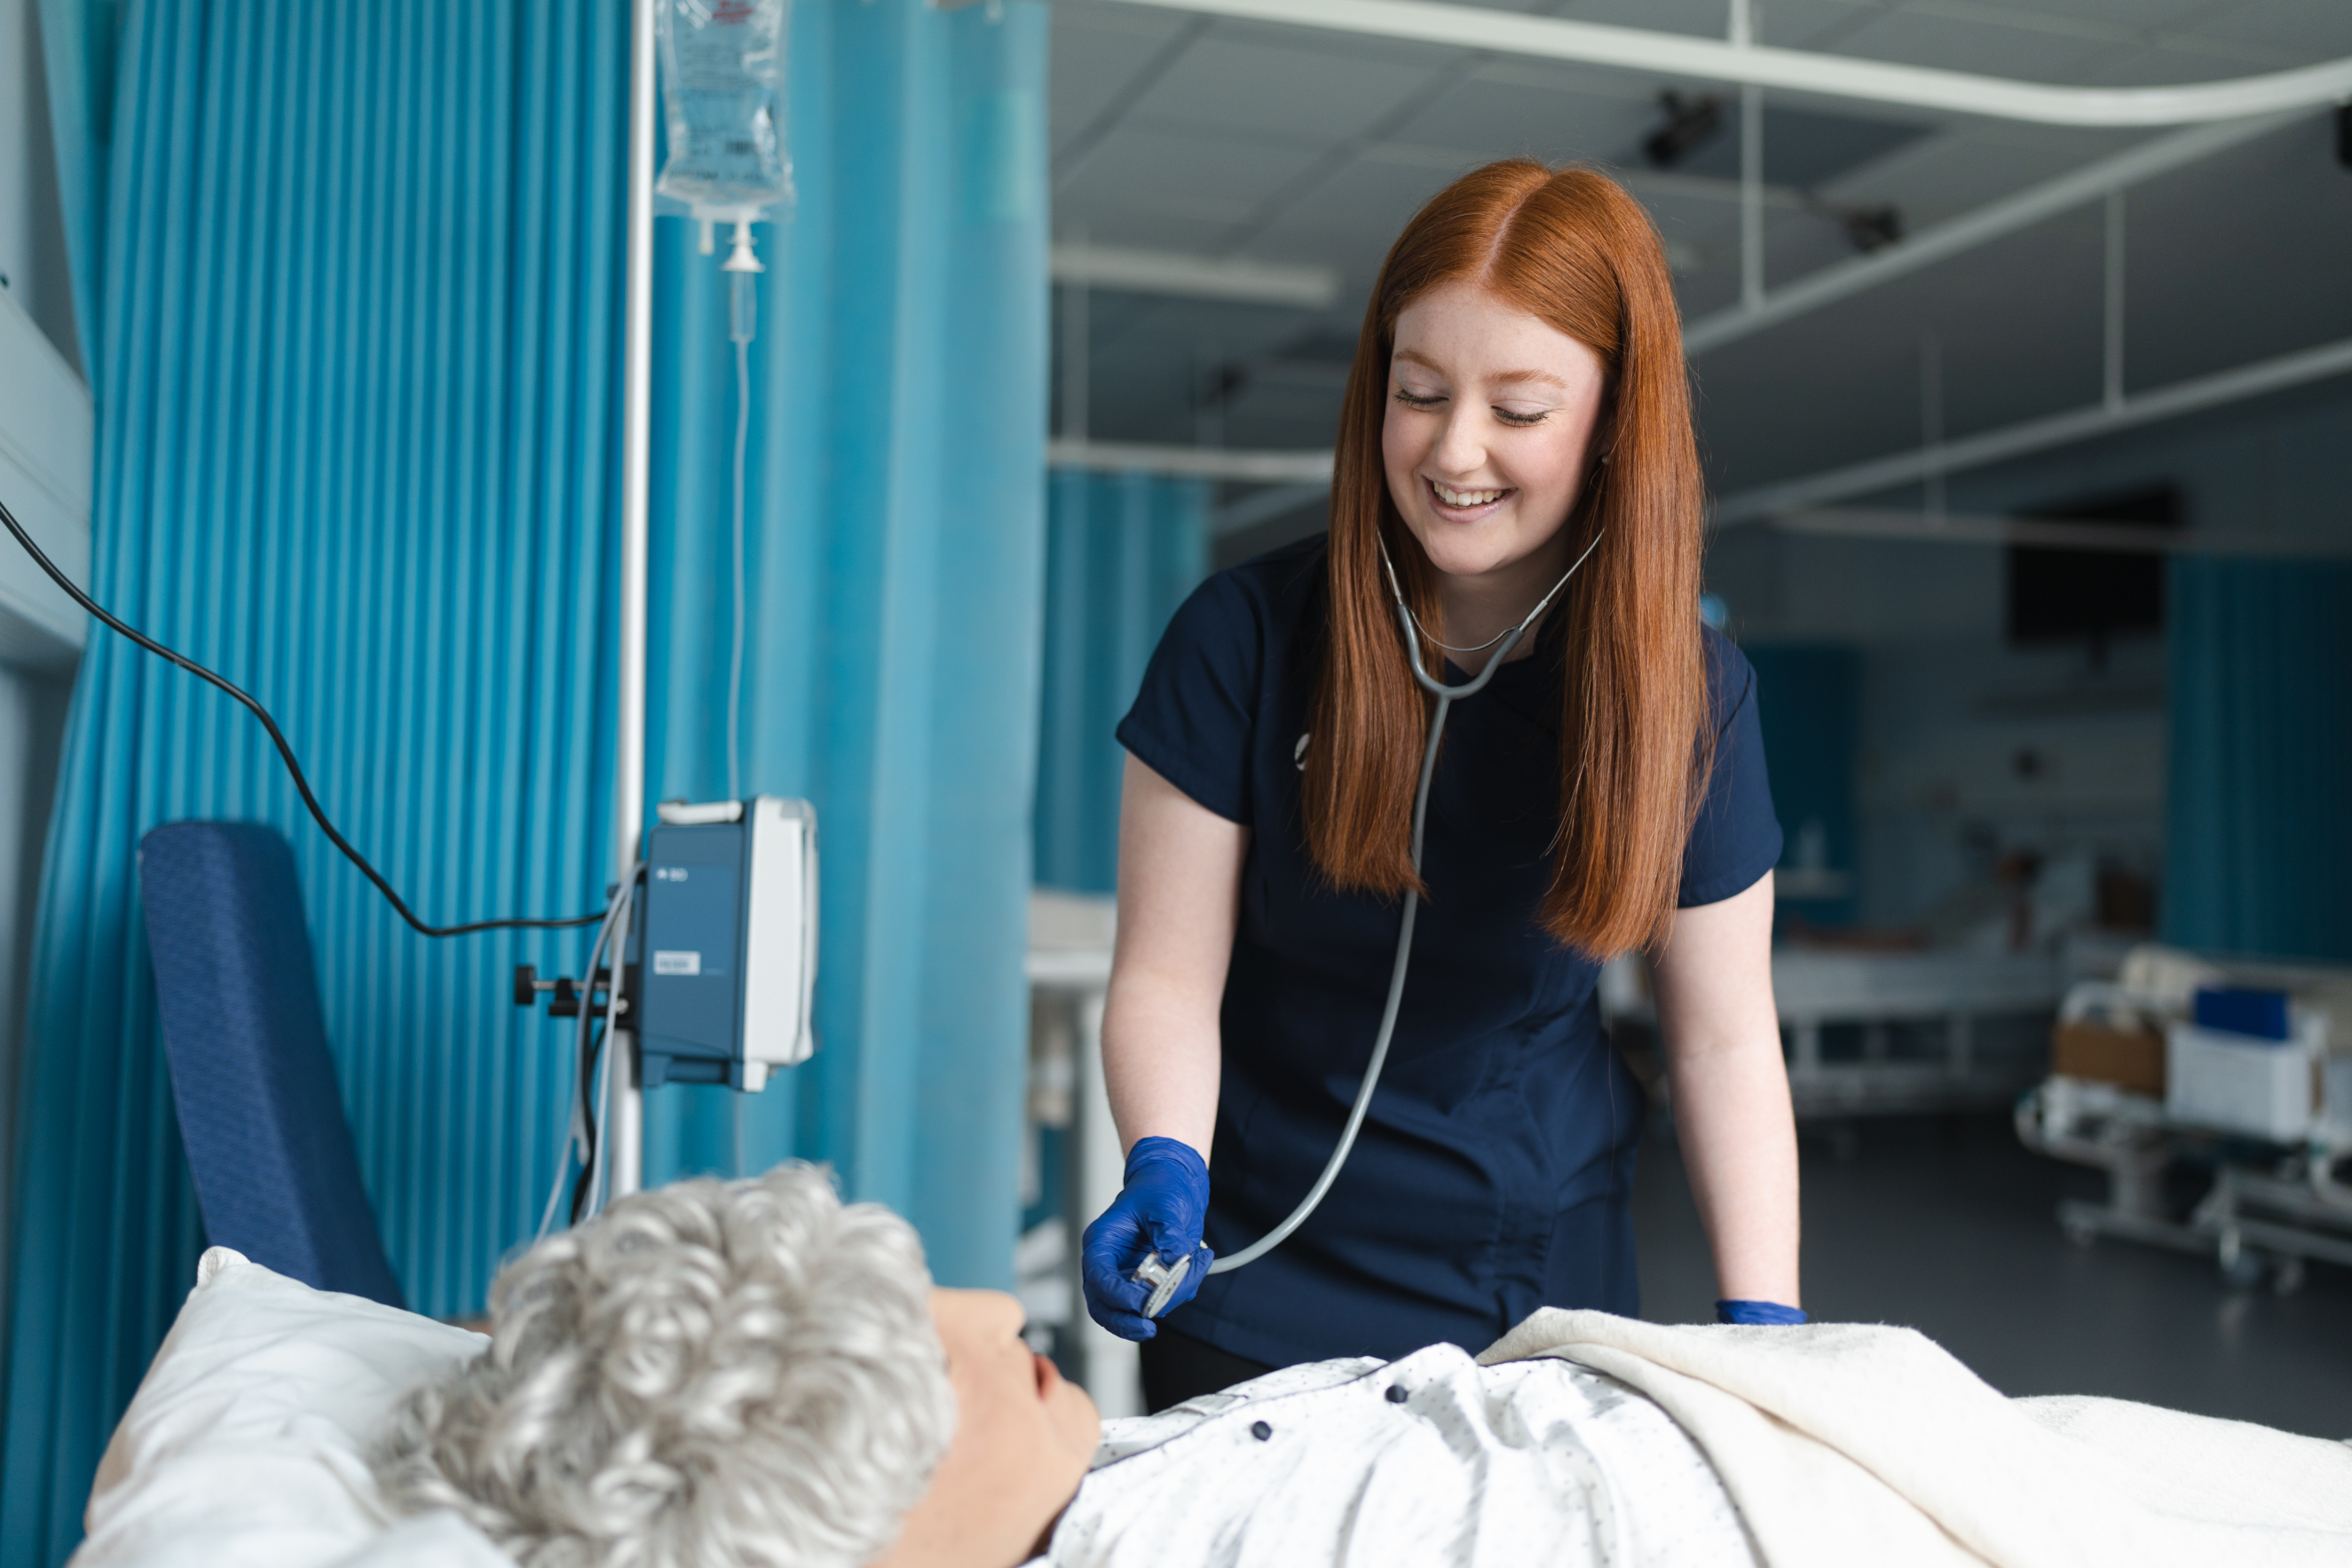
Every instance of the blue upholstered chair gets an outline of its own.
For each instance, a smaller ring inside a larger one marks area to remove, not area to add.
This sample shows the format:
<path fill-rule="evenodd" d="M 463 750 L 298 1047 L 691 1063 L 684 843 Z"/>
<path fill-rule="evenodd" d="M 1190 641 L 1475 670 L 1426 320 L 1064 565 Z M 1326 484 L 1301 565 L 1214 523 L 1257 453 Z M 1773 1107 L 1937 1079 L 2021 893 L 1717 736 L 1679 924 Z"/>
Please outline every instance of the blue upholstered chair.
<path fill-rule="evenodd" d="M 257 823 L 184 821 L 155 828 L 141 842 L 140 879 L 171 1079 L 203 1222 L 209 1240 L 312 1286 L 404 1306 L 363 1186 L 330 1057 L 312 954 L 290 848 L 275 828 Z"/>

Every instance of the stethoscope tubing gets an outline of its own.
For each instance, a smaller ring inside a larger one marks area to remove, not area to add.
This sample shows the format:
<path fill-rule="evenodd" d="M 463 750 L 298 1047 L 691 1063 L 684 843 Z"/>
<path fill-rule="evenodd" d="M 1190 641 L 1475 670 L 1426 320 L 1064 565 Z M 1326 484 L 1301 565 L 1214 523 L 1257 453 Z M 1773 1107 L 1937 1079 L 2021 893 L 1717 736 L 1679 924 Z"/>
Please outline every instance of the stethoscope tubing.
<path fill-rule="evenodd" d="M 1207 1272 L 1213 1275 L 1238 1269 L 1263 1257 L 1296 1231 L 1317 1209 L 1341 1171 L 1366 1117 L 1392 1040 L 1408 973 L 1418 906 L 1418 889 L 1406 889 L 1394 958 L 1381 1021 L 1365 1072 L 1340 1137 L 1311 1190 L 1284 1220 L 1251 1246 L 1213 1260 Z M 1476 677 L 1450 686 L 1429 674 L 1421 653 L 1421 629 L 1404 600 L 1383 540 L 1381 548 L 1413 678 L 1435 700 L 1419 775 L 1412 817 L 1409 861 L 1417 881 L 1421 872 L 1426 813 L 1443 731 L 1452 703 L 1481 692 L 1519 643 L 1528 629 L 1596 549 L 1601 537 L 1599 532 L 1555 586 L 1521 622 L 1495 642 L 1496 650 Z"/>

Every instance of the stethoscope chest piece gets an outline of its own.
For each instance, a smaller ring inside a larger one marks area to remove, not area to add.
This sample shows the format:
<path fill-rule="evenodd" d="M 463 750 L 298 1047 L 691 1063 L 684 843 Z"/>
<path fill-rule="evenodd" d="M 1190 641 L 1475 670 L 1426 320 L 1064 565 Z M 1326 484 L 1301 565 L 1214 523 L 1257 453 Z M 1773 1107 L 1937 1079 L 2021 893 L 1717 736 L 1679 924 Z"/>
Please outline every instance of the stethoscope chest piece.
<path fill-rule="evenodd" d="M 1171 1300 L 1188 1276 L 1192 1263 L 1192 1257 L 1188 1255 L 1179 1259 L 1172 1267 L 1165 1265 L 1156 1251 L 1146 1255 L 1131 1277 L 1135 1282 L 1151 1285 L 1155 1288 L 1144 1308 L 1143 1316 L 1156 1320 L 1166 1310 Z"/>

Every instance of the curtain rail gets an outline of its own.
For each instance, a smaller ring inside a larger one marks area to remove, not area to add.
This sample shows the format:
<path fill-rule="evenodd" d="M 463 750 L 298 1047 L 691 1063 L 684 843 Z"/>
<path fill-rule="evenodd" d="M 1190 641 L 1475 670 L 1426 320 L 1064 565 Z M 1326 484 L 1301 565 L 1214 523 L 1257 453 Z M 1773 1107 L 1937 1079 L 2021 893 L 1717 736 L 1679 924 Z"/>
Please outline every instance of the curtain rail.
<path fill-rule="evenodd" d="M 2075 88 L 1550 17 L 1426 0 L 1094 0 L 1424 43 L 1446 47 L 1479 49 L 1997 119 L 2081 127 L 2153 127 L 2228 120 L 2337 103 L 2352 97 L 2352 58 L 2222 81 L 2150 88 Z"/>

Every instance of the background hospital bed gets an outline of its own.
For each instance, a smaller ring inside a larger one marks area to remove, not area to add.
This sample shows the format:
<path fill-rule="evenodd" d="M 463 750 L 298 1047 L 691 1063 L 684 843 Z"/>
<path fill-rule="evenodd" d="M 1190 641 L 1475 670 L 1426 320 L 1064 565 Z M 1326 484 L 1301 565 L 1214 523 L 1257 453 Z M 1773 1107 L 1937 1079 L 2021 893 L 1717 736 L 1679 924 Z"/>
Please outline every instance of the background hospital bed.
<path fill-rule="evenodd" d="M 2079 960 L 2044 953 L 1994 954 L 1947 951 L 1883 953 L 1780 946 L 1772 953 L 1772 977 L 1797 1114 L 1801 1119 L 2003 1106 L 2046 1071 L 2046 1055 L 2037 1046 Z M 1605 966 L 1600 988 L 1603 1015 L 1612 1026 L 1628 1022 L 1654 1030 L 1656 1017 L 1640 957 L 1626 955 Z M 1824 1053 L 1824 1030 L 1836 1025 L 1858 1026 L 1859 1053 L 1850 1057 Z M 1998 1019 L 2027 1020 L 2028 1028 L 2004 1031 L 2027 1049 L 1987 1050 L 1983 1023 Z"/>
<path fill-rule="evenodd" d="M 2301 1287 L 2306 1259 L 2352 1267 L 2352 1186 L 2344 1179 L 2352 1147 L 2352 967 L 2288 963 L 2222 954 L 2180 952 L 2179 958 L 2209 967 L 2216 982 L 2284 991 L 2325 1020 L 2312 1047 L 2278 1047 L 2281 1059 L 2308 1060 L 2312 1094 L 2307 1125 L 2263 1132 L 2199 1109 L 2195 1096 L 2137 1092 L 2108 1082 L 2053 1074 L 2018 1100 L 2014 1120 L 2021 1141 L 2040 1154 L 2103 1171 L 2109 1186 L 2105 1201 L 2068 1200 L 2058 1205 L 2057 1219 L 2070 1239 L 2085 1247 L 2105 1235 L 2213 1258 L 2224 1281 L 2241 1287 L 2267 1281 L 2283 1294 Z M 2201 1196 L 2183 1214 L 2167 1177 L 2177 1169 L 2200 1167 L 2212 1173 Z"/>

